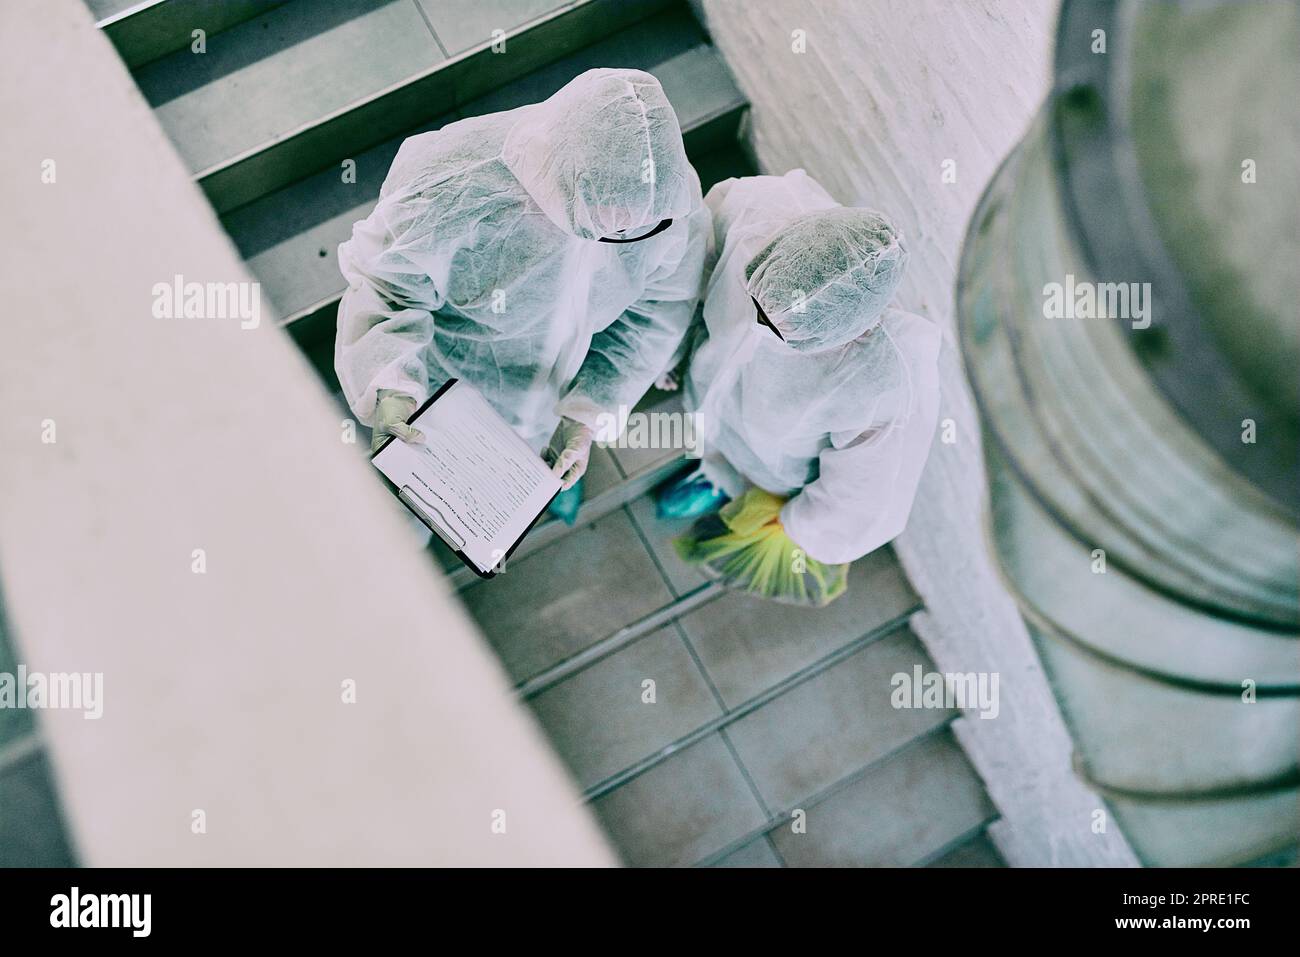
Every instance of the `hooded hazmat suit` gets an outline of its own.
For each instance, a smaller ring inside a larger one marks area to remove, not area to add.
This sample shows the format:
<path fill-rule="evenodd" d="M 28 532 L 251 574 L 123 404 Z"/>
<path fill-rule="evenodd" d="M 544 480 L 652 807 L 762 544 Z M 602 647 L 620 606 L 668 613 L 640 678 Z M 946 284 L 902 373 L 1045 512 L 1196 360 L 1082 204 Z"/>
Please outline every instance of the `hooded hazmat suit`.
<path fill-rule="evenodd" d="M 897 233 L 880 214 L 840 206 L 802 169 L 782 175 L 726 180 L 709 191 L 706 202 L 713 216 L 714 239 L 703 314 L 707 338 L 697 345 L 686 381 L 686 406 L 697 413 L 704 442 L 704 474 L 736 499 L 749 484 L 788 499 L 779 512 L 786 534 L 813 559 L 831 565 L 855 560 L 894 538 L 905 526 L 936 424 L 939 398 L 937 363 L 941 334 L 929 320 L 888 307 L 907 257 Z M 785 341 L 757 322 L 756 300 Z"/>
<path fill-rule="evenodd" d="M 341 271 L 350 284 L 339 306 L 335 366 L 346 399 L 360 421 L 372 426 L 378 391 L 400 392 L 421 402 L 452 376 L 471 382 L 528 442 L 541 450 L 562 415 L 596 429 L 598 415 L 636 404 L 671 357 L 693 316 L 709 225 L 697 175 L 687 161 L 676 115 L 655 78 L 641 71 L 598 69 L 583 73 L 542 103 L 460 121 L 404 141 L 386 179 L 376 208 L 338 249 Z M 646 233 L 668 218 L 672 226 L 644 241 L 616 244 L 597 240 Z"/>

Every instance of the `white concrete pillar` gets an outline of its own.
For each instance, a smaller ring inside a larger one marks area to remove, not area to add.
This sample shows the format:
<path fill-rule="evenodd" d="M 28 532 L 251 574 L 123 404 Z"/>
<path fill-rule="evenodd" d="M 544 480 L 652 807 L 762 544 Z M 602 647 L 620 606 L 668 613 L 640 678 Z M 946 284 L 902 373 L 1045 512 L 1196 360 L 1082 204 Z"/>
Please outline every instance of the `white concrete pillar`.
<path fill-rule="evenodd" d="M 103 718 L 89 721 L 73 710 L 39 714 L 78 854 L 86 865 L 609 864 L 613 857 L 532 720 L 513 702 L 497 662 L 436 571 L 411 547 L 397 513 L 312 374 L 263 302 L 257 329 L 236 319 L 155 317 L 155 284 L 173 281 L 249 283 L 251 278 L 82 0 L 9 0 L 0 7 L 0 115 L 6 117 L 0 179 L 6 225 L 0 432 L 0 572 L 20 658 L 33 671 L 103 673 Z M 200 811 L 207 833 L 194 833 Z"/>

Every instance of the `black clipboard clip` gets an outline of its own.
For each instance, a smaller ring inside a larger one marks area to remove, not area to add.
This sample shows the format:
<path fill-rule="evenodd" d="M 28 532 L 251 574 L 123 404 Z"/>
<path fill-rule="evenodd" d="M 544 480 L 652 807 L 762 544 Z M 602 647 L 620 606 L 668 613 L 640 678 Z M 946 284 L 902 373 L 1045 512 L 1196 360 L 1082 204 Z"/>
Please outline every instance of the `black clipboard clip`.
<path fill-rule="evenodd" d="M 465 540 L 455 533 L 437 508 L 428 502 L 408 485 L 403 485 L 397 494 L 399 498 L 427 527 L 441 538 L 447 545 L 460 555 L 466 544 Z"/>

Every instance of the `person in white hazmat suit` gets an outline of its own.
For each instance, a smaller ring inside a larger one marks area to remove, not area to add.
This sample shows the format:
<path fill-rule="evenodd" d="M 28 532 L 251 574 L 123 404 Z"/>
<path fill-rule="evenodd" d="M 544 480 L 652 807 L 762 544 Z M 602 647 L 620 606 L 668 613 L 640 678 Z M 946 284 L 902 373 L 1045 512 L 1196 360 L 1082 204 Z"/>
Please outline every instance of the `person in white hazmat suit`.
<path fill-rule="evenodd" d="M 349 285 L 339 306 L 335 366 L 345 396 L 357 419 L 373 428 L 375 446 L 389 433 L 409 442 L 423 439 L 405 420 L 443 383 L 454 376 L 472 383 L 530 444 L 545 453 L 566 487 L 552 509 L 571 523 L 595 430 L 642 397 L 682 341 L 697 302 L 709 225 L 698 178 L 687 159 L 677 118 L 655 77 L 637 70 L 595 69 L 582 74 L 540 104 L 463 120 L 406 140 L 396 156 L 374 210 L 339 248 L 340 268 Z"/>
<path fill-rule="evenodd" d="M 848 564 L 891 540 L 904 529 L 936 426 L 939 398 L 937 362 L 941 333 L 930 321 L 888 306 L 908 258 L 897 230 L 879 213 L 841 206 L 801 169 L 783 175 L 726 180 L 713 188 L 705 199 L 714 219 L 702 328 L 697 327 L 685 391 L 686 408 L 695 413 L 704 451 L 701 466 L 659 494 L 661 517 L 703 517 L 676 543 L 679 555 L 735 587 L 796 604 L 824 604 L 844 592 Z"/>

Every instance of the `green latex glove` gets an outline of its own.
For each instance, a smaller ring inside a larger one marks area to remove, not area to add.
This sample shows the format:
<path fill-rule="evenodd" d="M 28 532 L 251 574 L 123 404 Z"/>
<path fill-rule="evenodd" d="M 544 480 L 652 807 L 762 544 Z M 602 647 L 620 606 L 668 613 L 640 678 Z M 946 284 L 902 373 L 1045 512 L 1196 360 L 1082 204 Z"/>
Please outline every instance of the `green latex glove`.
<path fill-rule="evenodd" d="M 582 477 L 588 466 L 593 438 L 593 431 L 586 425 L 566 417 L 562 418 L 553 435 L 545 456 L 552 465 L 552 472 L 561 479 L 563 490 L 568 490 Z"/>
<path fill-rule="evenodd" d="M 418 444 L 424 441 L 423 433 L 407 424 L 407 420 L 418 406 L 416 400 L 412 397 L 389 390 L 379 390 L 376 407 L 372 437 L 371 452 L 374 453 L 390 434 L 408 443 Z"/>

